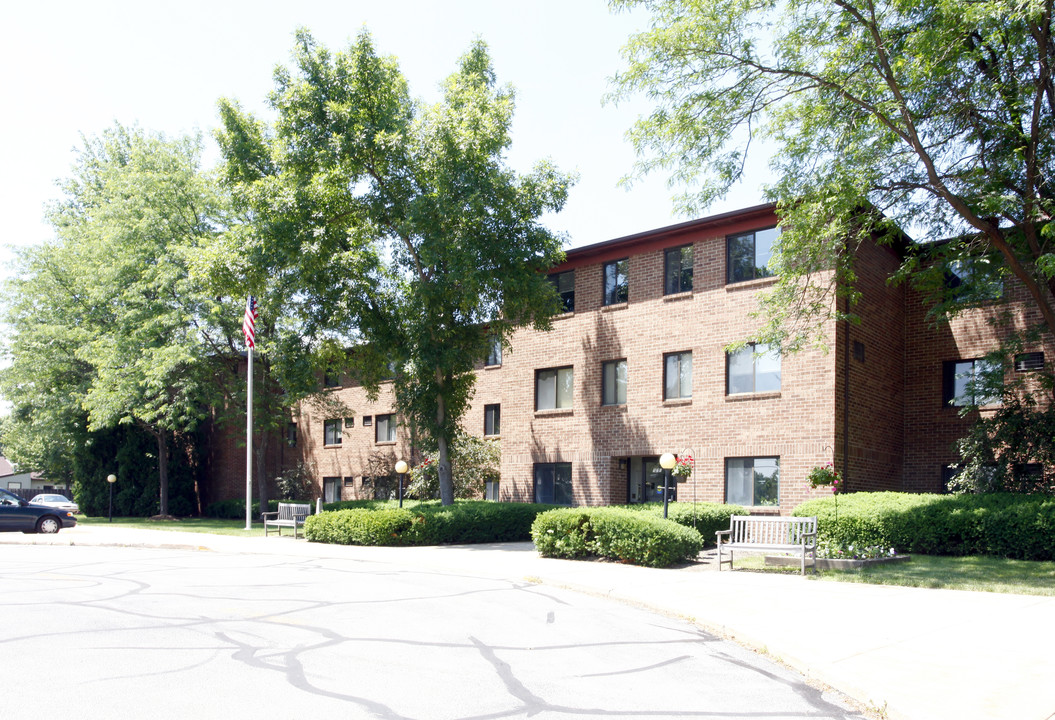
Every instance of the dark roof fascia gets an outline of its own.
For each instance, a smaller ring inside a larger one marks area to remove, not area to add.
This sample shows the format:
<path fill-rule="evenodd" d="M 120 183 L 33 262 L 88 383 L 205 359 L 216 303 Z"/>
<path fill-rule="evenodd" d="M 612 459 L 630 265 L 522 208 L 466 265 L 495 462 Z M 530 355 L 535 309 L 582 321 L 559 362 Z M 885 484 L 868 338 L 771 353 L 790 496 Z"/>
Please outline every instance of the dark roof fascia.
<path fill-rule="evenodd" d="M 566 260 L 550 272 L 555 272 L 622 255 L 644 251 L 651 246 L 674 245 L 679 236 L 722 228 L 724 234 L 734 226 L 773 218 L 776 210 L 776 204 L 768 203 L 747 208 L 714 215 L 677 224 L 617 238 L 566 251 Z"/>

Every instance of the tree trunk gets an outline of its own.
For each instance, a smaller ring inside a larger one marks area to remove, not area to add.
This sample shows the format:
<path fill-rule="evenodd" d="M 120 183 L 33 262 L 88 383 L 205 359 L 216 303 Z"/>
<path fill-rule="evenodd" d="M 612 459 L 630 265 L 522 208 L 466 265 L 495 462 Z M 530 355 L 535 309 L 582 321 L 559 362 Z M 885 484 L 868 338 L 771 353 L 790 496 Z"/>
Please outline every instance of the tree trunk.
<path fill-rule="evenodd" d="M 437 469 L 439 481 L 441 501 L 441 505 L 448 506 L 454 504 L 454 493 L 449 455 L 447 438 L 441 434 L 437 439 L 438 443 L 438 452 L 439 456 Z"/>
<path fill-rule="evenodd" d="M 167 438 L 164 430 L 157 430 L 155 434 L 158 444 L 159 482 L 159 514 L 164 516 L 169 514 L 168 507 L 168 457 Z"/>

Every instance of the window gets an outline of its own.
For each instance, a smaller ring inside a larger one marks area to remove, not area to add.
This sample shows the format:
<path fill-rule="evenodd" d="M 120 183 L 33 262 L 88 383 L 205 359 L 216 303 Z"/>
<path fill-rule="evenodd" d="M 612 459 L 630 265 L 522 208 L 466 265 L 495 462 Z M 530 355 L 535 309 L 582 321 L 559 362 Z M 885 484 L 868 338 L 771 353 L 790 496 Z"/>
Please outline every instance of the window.
<path fill-rule="evenodd" d="M 604 305 L 611 305 L 628 301 L 628 258 L 616 261 L 605 263 L 603 267 L 604 283 Z"/>
<path fill-rule="evenodd" d="M 781 354 L 769 345 L 752 343 L 733 353 L 727 353 L 727 395 L 746 393 L 776 392 L 781 390 Z"/>
<path fill-rule="evenodd" d="M 862 342 L 854 340 L 853 343 L 853 355 L 854 359 L 861 363 L 865 363 L 865 346 Z"/>
<path fill-rule="evenodd" d="M 623 359 L 602 363 L 602 405 L 625 405 L 627 388 L 627 361 Z"/>
<path fill-rule="evenodd" d="M 573 407 L 573 367 L 568 367 L 540 370 L 536 371 L 536 397 L 535 410 L 567 409 Z"/>
<path fill-rule="evenodd" d="M 349 428 L 354 428 L 355 421 L 353 417 L 345 417 L 344 420 L 344 428 L 348 429 Z"/>
<path fill-rule="evenodd" d="M 672 294 L 691 291 L 693 287 L 693 248 L 691 244 L 677 248 L 667 249 L 664 254 L 664 294 Z"/>
<path fill-rule="evenodd" d="M 737 235 L 729 236 L 727 240 L 727 270 L 728 284 L 767 277 L 773 274 L 768 268 L 776 239 L 779 235 L 779 228 L 771 228 Z"/>
<path fill-rule="evenodd" d="M 978 304 L 1000 300 L 1003 295 L 1003 281 L 999 276 L 994 274 L 995 265 L 986 257 L 974 257 L 951 260 L 946 264 L 945 285 L 954 301 L 966 304 Z"/>
<path fill-rule="evenodd" d="M 344 487 L 355 487 L 355 476 L 344 476 Z"/>
<path fill-rule="evenodd" d="M 367 415 L 362 417 L 362 423 L 363 427 L 372 427 L 372 416 Z"/>
<path fill-rule="evenodd" d="M 493 337 L 490 341 L 489 350 L 485 360 L 485 366 L 498 366 L 502 365 L 502 350 L 501 339 L 497 337 Z"/>
<path fill-rule="evenodd" d="M 1044 367 L 1044 352 L 1029 352 L 1015 355 L 1014 364 L 1015 370 L 1019 372 L 1024 372 L 1042 370 Z"/>
<path fill-rule="evenodd" d="M 495 436 L 500 435 L 500 422 L 501 408 L 500 404 L 487 404 L 484 409 L 484 436 Z"/>
<path fill-rule="evenodd" d="M 779 501 L 779 457 L 762 457 L 760 458 L 727 458 L 725 462 L 726 482 L 725 503 L 746 506 L 777 506 Z"/>
<path fill-rule="evenodd" d="M 396 431 L 398 424 L 395 414 L 376 415 L 375 436 L 375 441 L 379 443 L 384 442 L 396 442 Z"/>
<path fill-rule="evenodd" d="M 332 419 L 324 421 L 324 445 L 340 445 L 342 441 L 341 419 Z"/>
<path fill-rule="evenodd" d="M 970 359 L 972 360 L 948 361 L 943 363 L 943 405 L 955 407 L 983 406 L 1000 404 L 1000 394 L 995 386 L 1003 379 L 1000 366 L 985 359 Z"/>
<path fill-rule="evenodd" d="M 573 312 L 575 308 L 575 274 L 573 270 L 552 274 L 547 277 L 555 288 L 561 300 L 563 312 Z"/>
<path fill-rule="evenodd" d="M 680 352 L 664 355 L 664 400 L 684 398 L 692 398 L 692 352 Z"/>
<path fill-rule="evenodd" d="M 296 447 L 297 443 L 297 424 L 293 422 L 287 423 L 286 434 L 286 441 L 288 446 L 292 447 Z"/>
<path fill-rule="evenodd" d="M 539 463 L 534 465 L 534 502 L 539 503 L 563 505 L 572 505 L 572 484 L 571 463 Z"/>
<path fill-rule="evenodd" d="M 324 386 L 328 388 L 337 387 L 340 385 L 340 375 L 339 371 L 332 369 L 328 369 L 324 371 Z"/>
<path fill-rule="evenodd" d="M 338 502 L 341 500 L 341 477 L 323 477 L 323 501 L 327 503 Z"/>

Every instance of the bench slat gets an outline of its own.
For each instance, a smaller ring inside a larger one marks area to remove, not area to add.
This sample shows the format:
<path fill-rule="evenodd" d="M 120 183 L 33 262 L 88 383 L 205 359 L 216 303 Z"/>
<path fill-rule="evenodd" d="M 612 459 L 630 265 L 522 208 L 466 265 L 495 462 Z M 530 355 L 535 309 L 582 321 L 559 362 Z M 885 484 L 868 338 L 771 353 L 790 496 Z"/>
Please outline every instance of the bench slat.
<path fill-rule="evenodd" d="M 724 562 L 723 557 L 724 551 L 728 551 L 730 568 L 732 568 L 734 550 L 759 550 L 797 552 L 802 559 L 802 572 L 805 573 L 805 561 L 807 553 L 812 557 L 814 568 L 816 564 L 816 517 L 785 517 L 731 516 L 730 521 L 730 530 L 716 532 L 718 544 L 719 570 Z"/>

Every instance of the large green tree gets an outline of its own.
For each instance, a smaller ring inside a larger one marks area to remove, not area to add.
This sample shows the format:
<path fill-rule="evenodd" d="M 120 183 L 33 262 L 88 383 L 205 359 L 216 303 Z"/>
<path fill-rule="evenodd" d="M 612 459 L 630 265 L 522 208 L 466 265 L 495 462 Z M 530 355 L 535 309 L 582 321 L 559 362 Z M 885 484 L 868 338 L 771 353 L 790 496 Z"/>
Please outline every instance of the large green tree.
<path fill-rule="evenodd" d="M 7 320 L 12 329 L 6 345 L 12 365 L 4 371 L 0 387 L 15 409 L 7 431 L 8 442 L 20 437 L 22 446 L 32 432 L 47 431 L 41 442 L 54 444 L 57 451 L 32 455 L 49 471 L 70 455 L 71 428 L 93 431 L 133 423 L 154 436 L 159 474 L 159 513 L 168 514 L 168 453 L 173 433 L 191 431 L 215 404 L 216 374 L 225 365 L 215 351 L 217 338 L 225 334 L 217 301 L 188 273 L 188 260 L 216 230 L 222 207 L 212 184 L 200 171 L 201 138 L 168 138 L 117 125 L 95 138 L 86 138 L 69 177 L 61 184 L 64 196 L 47 213 L 57 238 L 22 253 L 15 279 L 6 288 Z"/>
<path fill-rule="evenodd" d="M 293 316 L 317 337 L 329 337 L 334 348 L 352 348 L 346 357 L 360 382 L 373 389 L 394 370 L 398 407 L 414 426 L 431 437 L 438 448 L 441 497 L 446 505 L 454 501 L 448 445 L 471 399 L 475 364 L 484 358 L 492 339 L 507 343 L 514 329 L 527 323 L 543 329 L 560 306 L 544 272 L 562 258 L 561 239 L 542 226 L 538 217 L 563 206 L 571 179 L 544 162 L 527 175 L 519 175 L 506 164 L 514 102 L 511 88 L 498 85 L 485 44 L 476 41 L 443 86 L 443 98 L 431 106 L 412 99 L 394 58 L 378 56 L 368 32 L 362 32 L 346 51 L 333 53 L 318 45 L 305 30 L 297 32 L 294 67 L 277 69 L 270 103 L 278 118 L 272 126 L 253 118 L 232 102 L 221 103 L 224 127 L 220 137 L 227 165 L 226 178 L 249 209 L 246 250 L 272 279 L 288 277 Z"/>
<path fill-rule="evenodd" d="M 857 296 L 853 263 L 856 246 L 864 237 L 894 238 L 900 225 L 921 240 L 959 239 L 939 246 L 925 263 L 911 253 L 901 273 L 933 289 L 941 312 L 958 310 L 973 299 L 960 291 L 944 292 L 927 267 L 954 271 L 970 265 L 974 281 L 1012 276 L 1023 285 L 1042 316 L 1042 332 L 1050 342 L 1055 328 L 1055 228 L 1050 223 L 1055 206 L 1052 181 L 1055 170 L 1055 86 L 1053 76 L 1052 0 L 833 0 L 820 2 L 760 0 L 612 0 L 615 9 L 641 7 L 652 13 L 651 28 L 631 38 L 625 50 L 627 66 L 616 78 L 616 99 L 644 92 L 656 106 L 629 134 L 641 154 L 640 171 L 664 171 L 690 188 L 679 198 L 684 209 L 696 210 L 720 196 L 745 175 L 751 142 L 765 141 L 775 152 L 772 164 L 778 178 L 768 193 L 778 203 L 784 226 L 776 266 L 781 278 L 763 305 L 770 322 L 761 334 L 790 350 L 817 338 L 816 330 L 833 317 L 847 317 Z"/>

